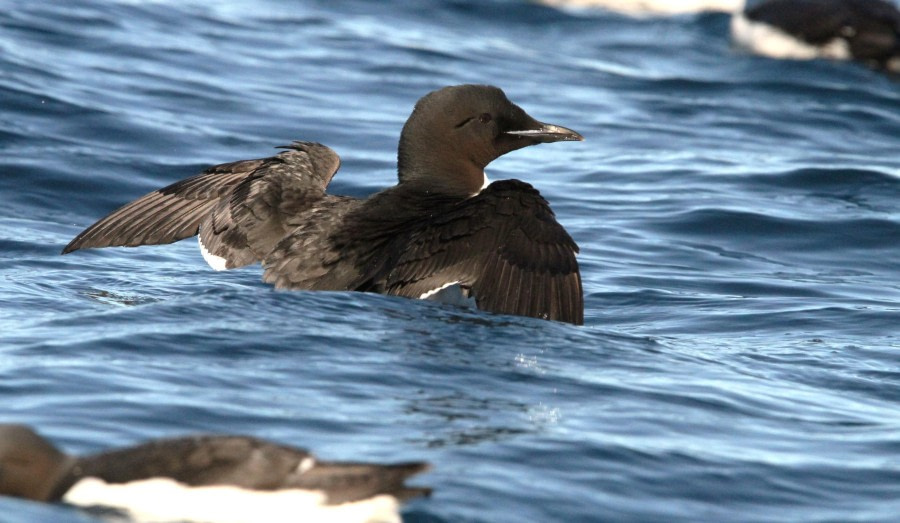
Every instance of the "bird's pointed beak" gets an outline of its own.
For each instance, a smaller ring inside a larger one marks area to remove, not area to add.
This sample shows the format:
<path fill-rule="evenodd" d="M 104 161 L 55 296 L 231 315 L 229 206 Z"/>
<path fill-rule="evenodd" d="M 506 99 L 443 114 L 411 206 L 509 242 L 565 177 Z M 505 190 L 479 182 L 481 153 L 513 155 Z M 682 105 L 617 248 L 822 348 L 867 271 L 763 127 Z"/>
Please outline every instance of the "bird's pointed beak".
<path fill-rule="evenodd" d="M 584 137 L 575 131 L 561 126 L 536 122 L 537 126 L 533 128 L 520 130 L 506 131 L 506 134 L 517 136 L 530 138 L 537 143 L 546 143 L 562 141 L 584 141 Z"/>

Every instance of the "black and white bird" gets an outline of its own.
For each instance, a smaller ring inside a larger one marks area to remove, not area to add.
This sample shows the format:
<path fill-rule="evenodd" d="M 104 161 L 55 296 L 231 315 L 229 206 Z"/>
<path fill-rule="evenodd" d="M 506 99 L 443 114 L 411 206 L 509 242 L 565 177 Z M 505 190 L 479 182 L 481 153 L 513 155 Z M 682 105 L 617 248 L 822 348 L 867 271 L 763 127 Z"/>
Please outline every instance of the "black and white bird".
<path fill-rule="evenodd" d="M 63 502 L 84 507 L 115 508 L 137 521 L 215 522 L 220 523 L 279 522 L 400 522 L 399 503 L 411 498 L 430 494 L 430 488 L 405 486 L 406 479 L 428 469 L 427 463 L 415 462 L 389 465 L 320 461 L 307 451 L 241 436 L 203 436 L 157 440 L 136 446 L 79 457 L 65 454 L 26 425 L 0 425 L 0 494 L 38 501 Z"/>
<path fill-rule="evenodd" d="M 319 143 L 295 142 L 275 157 L 219 165 L 146 195 L 118 209 L 80 233 L 63 249 L 63 254 L 84 248 L 165 244 L 198 234 L 202 255 L 214 269 L 224 270 L 262 262 L 265 281 L 286 289 L 366 291 L 406 297 L 473 302 L 481 310 L 583 324 L 583 292 L 576 256 L 578 246 L 557 220 L 547 201 L 529 184 L 516 180 L 489 182 L 483 169 L 499 156 L 524 147 L 549 142 L 584 140 L 580 134 L 567 128 L 539 122 L 509 100 L 500 88 L 481 85 L 450 86 L 430 93 L 419 100 L 401 132 L 398 155 L 398 184 L 363 199 L 326 194 L 326 188 L 341 164 L 336 152 Z"/>
<path fill-rule="evenodd" d="M 900 73 L 900 9 L 888 0 L 729 0 L 536 0 L 544 4 L 564 8 L 600 8 L 639 17 L 693 14 L 705 12 L 732 12 L 731 32 L 733 43 L 751 53 L 782 59 L 813 59 L 854 60 L 891 73 Z"/>
<path fill-rule="evenodd" d="M 855 60 L 881 70 L 900 73 L 900 10 L 893 4 L 884 0 L 767 0 L 760 3 L 748 5 L 747 9 L 732 16 L 731 30 L 733 41 L 740 47 L 757 54 L 778 58 L 795 59 L 824 58 L 838 60 Z"/>

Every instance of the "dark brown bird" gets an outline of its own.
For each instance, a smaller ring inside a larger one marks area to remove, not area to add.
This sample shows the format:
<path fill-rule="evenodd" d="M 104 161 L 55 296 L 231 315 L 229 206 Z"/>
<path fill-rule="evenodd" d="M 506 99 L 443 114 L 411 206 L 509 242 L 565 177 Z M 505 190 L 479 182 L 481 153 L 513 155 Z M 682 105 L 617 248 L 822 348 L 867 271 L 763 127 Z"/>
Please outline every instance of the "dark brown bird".
<path fill-rule="evenodd" d="M 285 289 L 366 291 L 406 297 L 473 301 L 482 310 L 583 324 L 583 294 L 574 241 L 556 219 L 546 200 L 531 186 L 515 179 L 488 183 L 483 169 L 498 156 L 533 144 L 584 139 L 573 130 L 539 122 L 509 100 L 498 87 L 462 84 L 437 90 L 419 100 L 401 132 L 398 155 L 398 184 L 364 199 L 326 194 L 326 188 L 341 164 L 333 150 L 318 143 L 296 142 L 274 157 L 223 164 L 149 194 L 117 210 L 83 231 L 64 248 L 63 254 L 84 248 L 162 244 L 197 235 L 205 258 L 214 269 L 221 270 L 262 262 L 265 281 Z"/>

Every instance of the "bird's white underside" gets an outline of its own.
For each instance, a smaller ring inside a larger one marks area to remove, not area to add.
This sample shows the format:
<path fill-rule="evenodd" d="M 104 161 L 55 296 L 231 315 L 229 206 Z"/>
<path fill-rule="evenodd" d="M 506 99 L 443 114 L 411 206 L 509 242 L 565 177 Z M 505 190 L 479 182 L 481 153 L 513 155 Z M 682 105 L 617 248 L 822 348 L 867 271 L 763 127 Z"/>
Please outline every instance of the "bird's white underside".
<path fill-rule="evenodd" d="M 674 15 L 714 11 L 723 12 L 735 12 L 744 8 L 745 0 L 539 0 L 543 4 L 566 8 L 602 8 L 635 16 L 648 15 Z"/>
<path fill-rule="evenodd" d="M 394 496 L 380 495 L 363 501 L 325 506 L 326 495 L 319 491 L 292 489 L 273 491 L 259 491 L 230 486 L 188 487 L 169 478 L 154 478 L 122 484 L 109 484 L 98 478 L 87 477 L 75 484 L 63 497 L 64 502 L 84 507 L 111 507 L 127 513 L 134 520 L 140 522 L 276 523 L 299 522 L 334 523 L 366 522 L 373 523 L 400 523 L 399 502 Z"/>
<path fill-rule="evenodd" d="M 754 53 L 775 58 L 804 60 L 819 58 L 842 60 L 850 59 L 851 55 L 847 41 L 841 38 L 836 38 L 821 46 L 812 45 L 802 41 L 770 25 L 752 21 L 742 14 L 737 14 L 732 17 L 731 24 L 732 40 L 739 46 Z"/>

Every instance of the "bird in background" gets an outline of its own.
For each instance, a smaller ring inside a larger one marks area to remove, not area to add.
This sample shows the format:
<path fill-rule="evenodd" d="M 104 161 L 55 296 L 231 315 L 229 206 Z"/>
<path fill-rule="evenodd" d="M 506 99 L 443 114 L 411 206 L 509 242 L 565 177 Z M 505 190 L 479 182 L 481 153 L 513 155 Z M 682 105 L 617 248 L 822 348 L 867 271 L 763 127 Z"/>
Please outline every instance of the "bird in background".
<path fill-rule="evenodd" d="M 637 17 L 693 14 L 705 12 L 731 12 L 731 37 L 735 46 L 750 53 L 781 59 L 806 60 L 821 58 L 835 60 L 852 60 L 891 74 L 900 74 L 900 11 L 896 1 L 882 0 L 741 0 L 535 0 L 540 3 L 566 9 L 600 8 Z"/>

